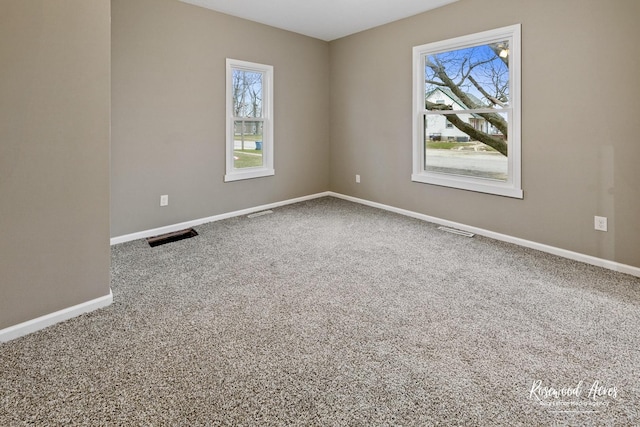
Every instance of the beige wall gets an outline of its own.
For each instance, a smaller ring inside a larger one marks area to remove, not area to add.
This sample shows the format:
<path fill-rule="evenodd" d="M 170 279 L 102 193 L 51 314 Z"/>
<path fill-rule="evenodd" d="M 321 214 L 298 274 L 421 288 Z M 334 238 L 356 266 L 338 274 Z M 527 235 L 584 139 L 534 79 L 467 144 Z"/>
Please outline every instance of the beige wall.
<path fill-rule="evenodd" d="M 327 43 L 169 0 L 113 0 L 112 7 L 113 138 L 112 157 L 112 237 L 322 191 L 331 190 L 627 264 L 640 267 L 640 168 L 636 167 L 640 156 L 640 87 L 636 80 L 640 72 L 640 28 L 635 21 L 640 14 L 640 2 L 584 0 L 462 0 L 446 7 L 342 39 Z M 0 0 L 0 329 L 106 295 L 109 291 L 109 232 L 110 2 L 105 0 Z M 520 22 L 523 30 L 523 201 L 411 182 L 411 46 Z M 275 65 L 276 177 L 224 184 L 224 59 L 228 57 Z M 609 217 L 609 233 L 593 231 L 593 215 Z M 170 207 L 159 208 L 159 194 L 170 194 Z M 355 185 L 354 174 L 362 175 L 362 184 Z"/>
<path fill-rule="evenodd" d="M 330 43 L 331 85 L 331 190 L 553 246 L 640 267 L 640 87 L 640 49 L 639 2 L 630 0 L 462 0 L 439 9 L 335 41 Z M 524 201 L 411 182 L 411 64 L 412 46 L 521 22 L 523 43 L 522 134 Z M 598 232 L 593 229 L 594 214 L 609 218 L 609 233 Z M 361 174 L 362 184 L 355 184 L 355 174 Z"/>
<path fill-rule="evenodd" d="M 325 191 L 329 184 L 329 146 L 328 43 L 270 27 L 235 18 L 174 0 L 113 0 L 112 5 L 112 196 L 111 200 L 112 236 L 118 236 Z M 224 183 L 225 165 L 225 61 L 226 57 L 274 65 L 275 155 L 276 176 L 236 182 Z M 161 194 L 169 194 L 169 207 L 159 207 Z"/>
<path fill-rule="evenodd" d="M 0 329 L 109 294 L 109 140 L 110 90 L 109 80 L 110 4 L 108 0 L 0 0 Z"/>

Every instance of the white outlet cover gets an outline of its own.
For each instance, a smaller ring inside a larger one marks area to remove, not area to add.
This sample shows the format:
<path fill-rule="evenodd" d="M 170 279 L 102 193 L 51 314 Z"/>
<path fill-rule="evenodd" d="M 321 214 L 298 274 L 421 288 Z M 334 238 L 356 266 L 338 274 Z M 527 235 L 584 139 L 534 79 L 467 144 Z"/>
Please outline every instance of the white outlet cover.
<path fill-rule="evenodd" d="M 608 228 L 607 219 L 606 217 L 595 216 L 594 219 L 594 226 L 595 230 L 602 231 L 607 231 Z"/>

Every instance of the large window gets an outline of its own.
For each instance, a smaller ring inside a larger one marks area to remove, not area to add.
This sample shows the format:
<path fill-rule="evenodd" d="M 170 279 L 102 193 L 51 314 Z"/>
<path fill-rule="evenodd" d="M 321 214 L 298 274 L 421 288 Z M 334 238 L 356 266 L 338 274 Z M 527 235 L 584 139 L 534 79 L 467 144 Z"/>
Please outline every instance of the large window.
<path fill-rule="evenodd" d="M 524 197 L 521 186 L 520 113 L 520 24 L 416 47 L 413 51 L 414 86 L 413 181 L 518 198 Z"/>
<path fill-rule="evenodd" d="M 239 60 L 227 59 L 226 67 L 226 107 L 227 113 L 226 136 L 226 170 L 225 181 L 232 181 L 274 175 L 273 160 L 273 67 Z"/>

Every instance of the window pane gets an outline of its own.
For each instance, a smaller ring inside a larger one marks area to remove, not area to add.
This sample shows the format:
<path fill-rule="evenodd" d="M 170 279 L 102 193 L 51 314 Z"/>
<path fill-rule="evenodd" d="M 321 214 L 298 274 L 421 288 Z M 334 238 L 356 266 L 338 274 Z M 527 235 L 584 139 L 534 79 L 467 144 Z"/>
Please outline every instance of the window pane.
<path fill-rule="evenodd" d="M 233 69 L 232 89 L 233 93 L 233 111 L 234 117 L 263 117 L 263 112 L 262 104 L 263 100 L 263 74 L 259 72 L 246 71 L 237 69 Z"/>
<path fill-rule="evenodd" d="M 486 108 L 497 108 L 502 109 L 509 106 L 509 41 L 502 41 L 488 44 L 434 54 L 425 55 L 424 59 L 425 81 L 425 108 L 432 111 L 477 109 Z"/>
<path fill-rule="evenodd" d="M 413 110 L 414 124 L 412 181 L 478 192 L 522 199 L 521 172 L 520 92 L 521 84 L 520 66 L 521 26 L 517 24 L 413 47 Z"/>
<path fill-rule="evenodd" d="M 246 121 L 234 121 L 234 169 L 242 168 L 259 167 L 263 166 L 263 153 L 262 149 L 263 139 L 263 121 Z"/>
<path fill-rule="evenodd" d="M 507 141 L 505 135 L 493 124 L 498 123 L 507 125 L 508 117 L 507 113 L 478 114 L 466 113 L 457 115 L 431 114 L 425 114 L 423 119 L 424 127 L 424 171 L 476 177 L 505 181 L 508 177 L 508 162 Z M 448 127 L 448 123 L 454 126 Z"/>

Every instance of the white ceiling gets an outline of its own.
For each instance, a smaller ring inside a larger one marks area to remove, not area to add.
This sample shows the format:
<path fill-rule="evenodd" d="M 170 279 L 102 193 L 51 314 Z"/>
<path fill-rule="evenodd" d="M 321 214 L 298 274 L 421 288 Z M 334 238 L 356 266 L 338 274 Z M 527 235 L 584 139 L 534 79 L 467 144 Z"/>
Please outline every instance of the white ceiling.
<path fill-rule="evenodd" d="M 433 9 L 459 0 L 269 0 L 179 0 L 184 2 L 203 7 L 227 14 L 291 31 L 327 41 L 332 40 Z"/>

